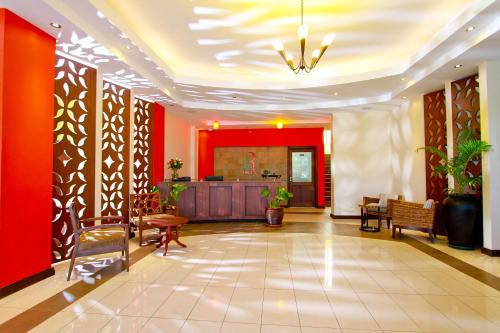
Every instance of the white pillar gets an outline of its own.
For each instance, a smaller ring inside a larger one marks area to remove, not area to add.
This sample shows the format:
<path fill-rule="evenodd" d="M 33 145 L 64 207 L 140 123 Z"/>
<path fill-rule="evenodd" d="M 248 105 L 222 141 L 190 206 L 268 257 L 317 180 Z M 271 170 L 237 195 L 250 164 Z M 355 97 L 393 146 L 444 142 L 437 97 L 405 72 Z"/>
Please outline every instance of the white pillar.
<path fill-rule="evenodd" d="M 95 216 L 100 216 L 102 207 L 102 199 L 101 195 L 102 191 L 102 126 L 103 94 L 103 77 L 101 68 L 97 68 L 96 81 L 96 117 L 95 140 L 95 190 L 95 198 L 94 202 L 95 210 Z M 96 221 L 96 224 L 100 224 L 100 221 Z"/>
<path fill-rule="evenodd" d="M 500 84 L 500 61 L 488 62 L 480 64 L 479 69 L 480 105 L 481 129 L 481 139 L 493 145 L 493 150 L 482 155 L 482 167 L 483 185 L 482 189 L 483 201 L 483 220 L 484 252 L 489 254 L 500 251 L 500 142 L 500 96 L 499 92 Z"/>
<path fill-rule="evenodd" d="M 453 114 L 452 109 L 453 105 L 453 101 L 451 88 L 452 81 L 445 81 L 445 90 L 446 112 L 446 125 L 447 147 L 447 154 L 448 158 L 452 158 L 454 155 L 454 147 Z M 454 178 L 450 176 L 448 178 L 448 188 L 454 188 Z"/>

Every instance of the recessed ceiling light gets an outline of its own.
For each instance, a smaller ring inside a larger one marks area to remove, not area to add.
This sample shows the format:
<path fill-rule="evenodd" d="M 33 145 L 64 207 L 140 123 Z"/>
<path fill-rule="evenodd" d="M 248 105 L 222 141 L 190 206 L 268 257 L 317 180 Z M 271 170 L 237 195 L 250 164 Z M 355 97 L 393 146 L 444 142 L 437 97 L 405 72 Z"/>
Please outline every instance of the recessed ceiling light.
<path fill-rule="evenodd" d="M 464 66 L 462 64 L 458 64 L 453 67 L 455 68 L 460 68 Z"/>
<path fill-rule="evenodd" d="M 338 92 L 334 92 L 333 96 L 334 94 L 334 96 L 338 96 Z"/>
<path fill-rule="evenodd" d="M 283 127 L 283 123 L 282 122 L 278 122 L 276 125 L 276 126 L 278 129 L 282 129 Z"/>
<path fill-rule="evenodd" d="M 407 99 L 407 96 L 404 96 L 401 98 L 406 99 Z"/>
<path fill-rule="evenodd" d="M 466 28 L 466 32 L 470 32 L 474 30 L 475 28 L 475 26 L 470 26 Z"/>
<path fill-rule="evenodd" d="M 130 50 L 132 48 L 128 45 L 124 46 L 126 47 L 126 49 Z"/>
<path fill-rule="evenodd" d="M 59 23 L 53 22 L 51 22 L 50 25 L 55 28 L 60 29 L 62 27 Z"/>
<path fill-rule="evenodd" d="M 407 78 L 403 77 L 402 76 L 401 81 L 406 81 L 406 79 Z"/>

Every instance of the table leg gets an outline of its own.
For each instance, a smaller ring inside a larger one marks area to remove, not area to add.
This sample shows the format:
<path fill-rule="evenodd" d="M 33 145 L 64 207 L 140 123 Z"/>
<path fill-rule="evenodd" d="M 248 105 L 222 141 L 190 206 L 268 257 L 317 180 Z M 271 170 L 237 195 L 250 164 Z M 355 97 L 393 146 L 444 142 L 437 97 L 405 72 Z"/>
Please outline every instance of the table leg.
<path fill-rule="evenodd" d="M 171 238 L 171 228 L 169 225 L 166 229 L 165 234 L 165 240 L 164 251 L 163 256 L 166 256 L 168 249 L 168 243 L 170 242 Z"/>
<path fill-rule="evenodd" d="M 175 237 L 173 239 L 178 245 L 184 248 L 187 247 L 186 245 L 180 242 L 178 238 L 179 238 L 179 230 L 177 225 L 175 228 Z"/>

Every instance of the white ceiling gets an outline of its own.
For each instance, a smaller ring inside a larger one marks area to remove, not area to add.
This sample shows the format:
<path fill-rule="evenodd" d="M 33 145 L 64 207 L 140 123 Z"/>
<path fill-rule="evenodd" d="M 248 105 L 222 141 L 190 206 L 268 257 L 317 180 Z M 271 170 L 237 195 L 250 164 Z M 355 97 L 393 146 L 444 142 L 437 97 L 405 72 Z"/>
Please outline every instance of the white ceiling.
<path fill-rule="evenodd" d="M 291 125 L 329 123 L 334 110 L 368 111 L 373 110 L 390 110 L 404 102 L 403 96 L 411 96 L 443 87 L 445 80 L 456 79 L 475 72 L 479 61 L 500 58 L 500 1 L 486 0 L 336 0 L 305 0 L 305 23 L 309 25 L 308 53 L 320 45 L 323 35 L 335 33 L 337 38 L 312 73 L 293 75 L 272 48 L 272 42 L 279 40 L 297 57 L 298 46 L 296 30 L 300 19 L 300 1 L 280 0 L 146 0 L 3 0 L 3 5 L 58 38 L 58 50 L 100 67 L 104 77 L 132 87 L 135 94 L 166 104 L 172 113 L 197 126 L 206 126 L 216 119 L 225 126 L 258 126 L 281 120 Z M 48 26 L 55 21 L 64 27 L 59 30 Z M 452 68 L 457 62 L 465 65 L 459 69 Z M 475 30 L 466 33 L 467 26 L 475 26 Z"/>

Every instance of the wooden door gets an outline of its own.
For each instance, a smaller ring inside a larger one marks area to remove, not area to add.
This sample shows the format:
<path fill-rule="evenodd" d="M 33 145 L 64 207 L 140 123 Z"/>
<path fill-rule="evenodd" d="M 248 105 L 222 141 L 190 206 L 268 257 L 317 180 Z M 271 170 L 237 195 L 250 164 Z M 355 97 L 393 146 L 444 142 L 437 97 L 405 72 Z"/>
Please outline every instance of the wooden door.
<path fill-rule="evenodd" d="M 288 158 L 289 191 L 293 193 L 293 197 L 289 203 L 290 206 L 305 207 L 314 207 L 316 204 L 316 163 L 315 148 L 311 147 L 289 147 Z"/>

